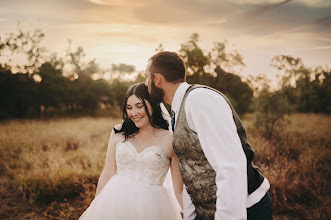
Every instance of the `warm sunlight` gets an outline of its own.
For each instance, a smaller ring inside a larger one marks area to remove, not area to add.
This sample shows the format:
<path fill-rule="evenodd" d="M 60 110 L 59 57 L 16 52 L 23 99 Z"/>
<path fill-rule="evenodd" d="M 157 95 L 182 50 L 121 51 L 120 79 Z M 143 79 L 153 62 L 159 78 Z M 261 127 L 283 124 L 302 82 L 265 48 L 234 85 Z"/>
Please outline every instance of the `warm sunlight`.
<path fill-rule="evenodd" d="M 329 12 L 330 2 L 325 0 L 314 1 L 314 2 L 303 0 L 294 1 L 266 0 L 265 3 L 271 6 L 265 7 L 255 0 L 246 1 L 236 0 L 231 3 L 227 0 L 217 2 L 213 1 L 196 2 L 186 6 L 190 14 L 188 15 L 181 10 L 172 10 L 170 14 L 159 11 L 155 13 L 156 8 L 163 8 L 165 12 L 172 7 L 177 8 L 183 7 L 180 3 L 170 2 L 157 4 L 153 1 L 128 1 L 91 0 L 80 4 L 74 10 L 54 2 L 48 5 L 41 0 L 37 10 L 30 5 L 30 12 L 17 10 L 17 14 L 10 17 L 0 17 L 1 32 L 7 32 L 14 31 L 17 20 L 36 23 L 45 28 L 45 44 L 52 52 L 62 52 L 66 46 L 67 39 L 71 39 L 75 46 L 82 46 L 86 53 L 86 59 L 93 59 L 104 68 L 109 68 L 112 63 L 127 63 L 135 66 L 137 70 L 144 70 L 148 59 L 161 42 L 166 50 L 178 51 L 181 44 L 188 40 L 191 34 L 197 32 L 200 36 L 200 47 L 205 50 L 209 50 L 215 42 L 229 41 L 239 53 L 243 54 L 246 66 L 243 70 L 242 75 L 256 75 L 263 72 L 273 79 L 275 78 L 274 70 L 269 66 L 271 58 L 276 55 L 283 54 L 300 57 L 309 65 L 325 65 L 330 64 L 329 57 L 331 53 L 330 43 Z M 0 11 L 10 10 L 13 4 L 7 2 L 2 5 Z M 41 13 L 50 7 L 51 6 L 58 15 Z M 44 19 L 38 19 L 38 12 L 42 15 Z M 71 2 L 73 7 L 77 3 Z M 297 11 L 295 15 L 291 10 Z M 59 18 L 55 17 L 62 14 Z"/>
<path fill-rule="evenodd" d="M 0 219 L 74 219 L 85 220 L 130 219 L 144 220 L 231 219 L 263 220 L 300 219 L 329 219 L 330 214 L 331 96 L 331 0 L 110 0 L 0 0 Z"/>

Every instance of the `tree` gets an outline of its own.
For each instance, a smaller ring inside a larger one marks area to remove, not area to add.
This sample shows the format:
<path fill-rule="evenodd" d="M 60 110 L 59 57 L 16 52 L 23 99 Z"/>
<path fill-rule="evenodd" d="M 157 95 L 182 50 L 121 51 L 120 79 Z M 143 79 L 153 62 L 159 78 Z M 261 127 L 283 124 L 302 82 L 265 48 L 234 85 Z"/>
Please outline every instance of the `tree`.
<path fill-rule="evenodd" d="M 73 82 L 62 74 L 61 70 L 57 69 L 51 62 L 45 62 L 41 67 L 39 73 L 41 80 L 38 84 L 40 103 L 44 108 L 43 116 L 48 114 L 48 109 L 51 107 L 60 111 L 63 105 L 65 106 L 66 110 L 69 115 L 73 113 L 75 104 L 76 104 L 76 99 L 78 92 L 77 88 Z"/>
<path fill-rule="evenodd" d="M 186 44 L 181 44 L 181 48 L 179 52 L 179 54 L 183 59 L 186 65 L 187 71 L 189 76 L 191 75 L 196 78 L 199 79 L 206 74 L 204 67 L 208 65 L 209 65 L 210 61 L 208 55 L 204 55 L 204 53 L 200 47 L 198 46 L 199 36 L 197 33 L 194 33 Z"/>
<path fill-rule="evenodd" d="M 23 31 L 20 27 L 17 33 L 4 34 L 0 36 L 0 53 L 1 57 L 0 64 L 0 119 L 9 118 L 43 116 L 51 116 L 55 114 L 61 114 L 65 113 L 69 115 L 77 114 L 95 114 L 96 110 L 99 106 L 101 102 L 107 106 L 107 104 L 121 104 L 124 94 L 131 82 L 122 82 L 121 80 L 127 80 L 126 76 L 134 73 L 136 68 L 132 65 L 124 64 L 112 64 L 112 71 L 119 74 L 121 79 L 112 84 L 104 79 L 104 75 L 105 71 L 101 69 L 94 59 L 88 62 L 84 62 L 85 53 L 82 47 L 73 48 L 70 40 L 64 57 L 60 57 L 54 53 L 49 56 L 45 54 L 46 50 L 39 45 L 44 37 L 44 33 L 40 29 L 29 31 Z M 25 55 L 26 61 L 25 65 L 17 65 L 13 60 L 16 56 L 21 54 Z M 136 82 L 144 81 L 143 76 L 139 75 L 135 81 Z"/>
<path fill-rule="evenodd" d="M 31 78 L 26 77 L 26 74 L 20 73 L 14 74 L 9 70 L 4 69 L 0 66 L 0 119 L 15 118 L 20 118 L 27 117 L 38 116 L 40 111 L 38 100 L 38 93 L 37 89 L 35 85 L 35 81 Z"/>
<path fill-rule="evenodd" d="M 237 71 L 234 69 L 238 68 L 240 69 L 246 67 L 245 63 L 243 62 L 243 58 L 241 54 L 240 54 L 235 50 L 232 52 L 228 52 L 227 49 L 228 41 L 223 41 L 225 42 L 218 42 L 214 43 L 214 47 L 209 54 L 209 56 L 213 65 L 224 70 L 225 71 L 234 73 Z"/>
<path fill-rule="evenodd" d="M 12 72 L 17 73 L 15 72 L 25 73 L 28 78 L 32 77 L 34 73 L 38 70 L 42 63 L 47 59 L 46 48 L 42 47 L 41 44 L 42 41 L 45 36 L 44 32 L 40 29 L 30 30 L 26 31 L 21 28 L 19 23 L 17 27 L 17 32 L 10 33 L 4 34 L 0 37 L 0 56 L 3 58 L 0 64 L 2 67 L 11 69 Z"/>
<path fill-rule="evenodd" d="M 325 99 L 330 100 L 330 79 L 330 68 L 315 67 L 317 68 L 309 68 L 305 66 L 300 58 L 294 58 L 290 56 L 281 55 L 273 58 L 271 65 L 276 68 L 282 72 L 280 80 L 280 84 L 282 93 L 286 94 L 287 98 L 297 111 L 304 112 L 321 112 L 330 113 L 330 102 Z"/>
<path fill-rule="evenodd" d="M 123 102 L 122 104 L 123 98 L 125 93 L 129 87 L 131 83 L 130 82 L 122 81 L 118 80 L 120 79 L 116 79 L 111 83 L 110 88 L 111 92 L 112 104 L 119 105 L 117 106 L 122 106 Z"/>
<path fill-rule="evenodd" d="M 311 82 L 313 91 L 315 91 L 314 93 L 314 97 L 312 105 L 313 107 L 313 111 L 316 112 L 328 113 L 329 115 L 331 112 L 331 69 L 327 68 L 317 67 L 313 70 L 314 79 Z"/>
<path fill-rule="evenodd" d="M 293 91 L 295 92 L 294 97 L 289 98 L 292 100 L 295 100 L 298 110 L 303 112 L 307 112 L 311 111 L 312 103 L 313 93 L 311 85 L 310 80 L 312 76 L 312 72 L 310 68 L 305 67 L 300 58 L 294 58 L 290 56 L 280 55 L 282 56 L 277 56 L 272 59 L 271 65 L 279 70 L 283 71 L 281 85 L 284 91 L 285 90 L 289 90 L 292 87 L 297 88 Z M 284 92 L 290 95 L 289 91 Z"/>
<path fill-rule="evenodd" d="M 267 139 L 271 139 L 276 130 L 285 126 L 288 124 L 287 116 L 289 115 L 291 111 L 289 103 L 286 96 L 280 91 L 271 92 L 270 84 L 270 80 L 267 79 L 265 75 L 259 75 L 256 79 L 256 84 L 259 85 L 259 88 L 256 88 L 258 96 L 255 99 L 255 124 L 256 128 L 262 130 L 264 134 Z"/>
<path fill-rule="evenodd" d="M 112 70 L 111 68 L 112 73 L 112 77 L 113 79 L 116 78 L 120 80 L 121 81 L 126 81 L 135 71 L 135 67 L 133 65 L 129 65 L 124 63 L 121 63 L 117 64 L 112 64 Z"/>
<path fill-rule="evenodd" d="M 211 81 L 211 87 L 223 92 L 230 100 L 233 106 L 236 110 L 238 114 L 242 114 L 248 112 L 249 108 L 252 103 L 253 96 L 253 92 L 252 88 L 237 75 L 227 72 L 226 72 L 221 68 L 219 66 L 215 68 L 216 77 Z"/>
<path fill-rule="evenodd" d="M 242 56 L 236 51 L 232 52 L 228 52 L 226 48 L 228 42 L 216 43 L 215 42 L 214 47 L 206 56 L 205 54 L 198 44 L 199 38 L 199 34 L 193 33 L 189 41 L 181 45 L 180 54 L 184 61 L 188 72 L 187 78 L 187 82 L 194 84 L 202 84 L 210 86 L 224 93 L 229 98 L 237 112 L 240 114 L 247 112 L 251 103 L 253 96 L 253 91 L 247 83 L 243 82 L 239 76 L 228 71 L 235 71 L 236 68 L 241 68 L 245 67 Z"/>
<path fill-rule="evenodd" d="M 164 48 L 162 44 L 160 42 L 159 46 L 155 49 L 155 51 L 160 52 L 164 51 Z"/>

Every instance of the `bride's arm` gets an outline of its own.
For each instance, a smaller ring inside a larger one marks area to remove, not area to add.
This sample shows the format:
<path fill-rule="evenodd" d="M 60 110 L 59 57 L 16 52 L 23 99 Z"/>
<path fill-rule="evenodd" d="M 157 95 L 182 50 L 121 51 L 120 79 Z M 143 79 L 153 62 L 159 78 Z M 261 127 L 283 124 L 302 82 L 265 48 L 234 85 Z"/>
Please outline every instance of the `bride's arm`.
<path fill-rule="evenodd" d="M 182 198 L 183 190 L 183 182 L 181 177 L 179 165 L 178 158 L 174 151 L 173 152 L 172 141 L 171 122 L 171 118 L 169 113 L 163 103 L 160 103 L 160 107 L 163 114 L 163 118 L 168 121 L 169 125 L 169 130 L 171 134 L 167 139 L 169 148 L 171 153 L 171 158 L 170 156 L 171 161 L 170 168 L 173 186 L 173 189 L 178 202 L 183 210 L 183 196 Z"/>
<path fill-rule="evenodd" d="M 116 174 L 116 168 L 117 168 L 116 164 L 116 160 L 115 155 L 116 157 L 115 147 L 118 141 L 117 134 L 116 135 L 113 129 L 112 131 L 109 139 L 107 152 L 106 157 L 105 165 L 103 170 L 99 178 L 96 191 L 96 197 L 112 176 Z"/>
<path fill-rule="evenodd" d="M 183 196 L 182 198 L 183 192 L 183 182 L 181 177 L 179 165 L 178 158 L 173 150 L 172 149 L 172 154 L 170 167 L 172 180 L 173 184 L 173 187 L 175 195 L 182 209 L 183 209 Z"/>

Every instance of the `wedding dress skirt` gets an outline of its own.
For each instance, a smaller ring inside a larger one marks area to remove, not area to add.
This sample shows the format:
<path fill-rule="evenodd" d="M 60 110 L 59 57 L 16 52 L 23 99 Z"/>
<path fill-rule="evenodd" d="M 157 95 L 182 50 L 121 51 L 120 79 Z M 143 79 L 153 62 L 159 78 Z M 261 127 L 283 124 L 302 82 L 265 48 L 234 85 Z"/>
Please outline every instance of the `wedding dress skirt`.
<path fill-rule="evenodd" d="M 116 150 L 117 174 L 112 177 L 92 202 L 88 209 L 82 215 L 79 220 L 101 220 L 105 219 L 124 220 L 174 220 L 181 219 L 180 212 L 177 202 L 171 193 L 169 188 L 164 187 L 163 184 L 169 169 L 170 161 L 167 157 L 162 148 L 155 146 L 149 147 L 143 151 L 138 153 L 133 145 L 128 141 L 117 143 Z"/>

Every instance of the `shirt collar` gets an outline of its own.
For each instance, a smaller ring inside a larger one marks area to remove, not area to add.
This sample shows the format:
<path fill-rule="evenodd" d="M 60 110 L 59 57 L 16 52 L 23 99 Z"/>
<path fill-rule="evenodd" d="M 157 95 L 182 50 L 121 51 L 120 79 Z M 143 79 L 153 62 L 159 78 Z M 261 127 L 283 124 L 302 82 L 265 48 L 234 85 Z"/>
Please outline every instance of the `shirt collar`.
<path fill-rule="evenodd" d="M 172 111 L 175 111 L 173 112 L 178 113 L 182 100 L 186 91 L 190 86 L 188 83 L 185 82 L 181 84 L 177 89 L 174 96 L 171 107 Z"/>

